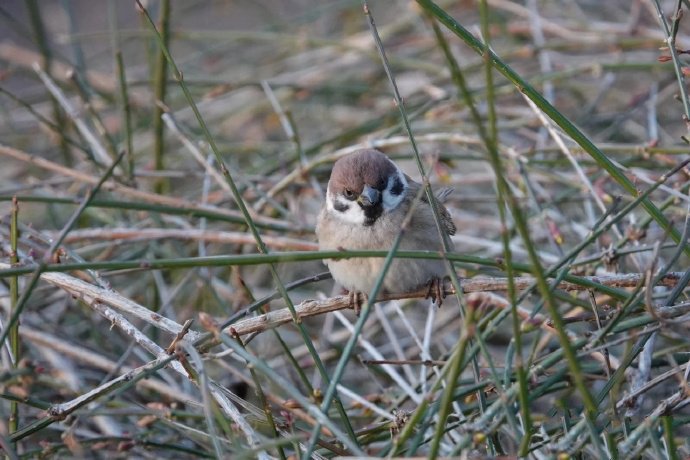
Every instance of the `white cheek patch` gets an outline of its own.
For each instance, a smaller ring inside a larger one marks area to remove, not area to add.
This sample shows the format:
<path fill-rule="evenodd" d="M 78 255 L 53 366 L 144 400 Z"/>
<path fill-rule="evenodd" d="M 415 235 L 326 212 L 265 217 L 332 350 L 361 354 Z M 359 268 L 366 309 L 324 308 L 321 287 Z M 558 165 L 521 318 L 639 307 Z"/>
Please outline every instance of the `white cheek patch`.
<path fill-rule="evenodd" d="M 408 187 L 407 181 L 404 175 L 396 165 L 397 175 L 389 177 L 386 187 L 382 195 L 382 202 L 384 211 L 389 211 L 396 208 L 403 200 L 406 194 Z"/>
<path fill-rule="evenodd" d="M 327 201 L 326 199 L 327 208 L 331 213 L 347 223 L 363 225 L 365 221 L 365 216 L 364 212 L 356 202 L 347 200 L 343 197 L 332 194 L 329 189 L 327 192 Z"/>

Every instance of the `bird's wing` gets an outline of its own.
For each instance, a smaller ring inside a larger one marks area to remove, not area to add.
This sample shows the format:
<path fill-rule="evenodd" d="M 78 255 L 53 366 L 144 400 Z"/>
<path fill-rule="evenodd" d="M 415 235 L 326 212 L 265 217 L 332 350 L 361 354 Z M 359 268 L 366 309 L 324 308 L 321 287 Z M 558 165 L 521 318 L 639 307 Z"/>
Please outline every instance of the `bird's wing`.
<path fill-rule="evenodd" d="M 443 227 L 448 235 L 454 235 L 456 232 L 456 227 L 452 219 L 450 214 L 446 208 L 442 203 L 446 201 L 447 197 L 453 192 L 453 188 L 445 188 L 438 191 L 433 201 L 434 201 L 433 205 L 437 210 Z M 414 197 L 420 192 L 422 185 L 416 182 L 406 175 L 408 183 L 410 195 Z M 429 202 L 426 193 L 422 192 L 421 195 L 421 201 L 428 204 Z"/>

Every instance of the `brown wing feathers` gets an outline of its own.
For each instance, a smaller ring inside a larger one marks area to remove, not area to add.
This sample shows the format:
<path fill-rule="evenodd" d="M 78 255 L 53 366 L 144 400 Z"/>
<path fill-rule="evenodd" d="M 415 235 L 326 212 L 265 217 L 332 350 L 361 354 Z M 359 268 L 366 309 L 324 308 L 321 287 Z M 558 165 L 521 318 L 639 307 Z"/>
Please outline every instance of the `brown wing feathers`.
<path fill-rule="evenodd" d="M 434 205 L 438 211 L 441 222 L 442 225 L 448 235 L 454 235 L 456 232 L 456 227 L 452 220 L 451 215 L 443 204 L 451 193 L 453 192 L 453 188 L 444 188 L 437 191 L 434 201 Z M 410 196 L 414 197 L 418 194 L 420 189 L 422 186 L 406 175 L 406 178 L 408 182 Z M 421 193 L 421 199 L 423 202 L 428 203 L 428 199 L 426 193 Z"/>

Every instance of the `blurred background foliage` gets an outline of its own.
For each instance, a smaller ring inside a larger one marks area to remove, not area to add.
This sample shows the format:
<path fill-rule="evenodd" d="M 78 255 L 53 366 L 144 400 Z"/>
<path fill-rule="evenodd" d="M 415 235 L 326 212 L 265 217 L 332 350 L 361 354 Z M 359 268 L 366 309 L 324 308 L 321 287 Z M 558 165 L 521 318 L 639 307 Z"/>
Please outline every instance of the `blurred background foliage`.
<path fill-rule="evenodd" d="M 558 115 L 579 128 L 640 192 L 665 182 L 650 196 L 670 226 L 659 225 L 586 147 L 539 117 L 545 106 L 531 107 L 516 86 L 495 70 L 488 81 L 484 59 L 434 18 L 426 2 L 374 0 L 368 3 L 432 185 L 455 187 L 448 206 L 458 227 L 456 268 L 462 279 L 536 274 L 532 250 L 544 268 L 567 267 L 557 275 L 583 286 L 582 276 L 638 276 L 613 292 L 600 279 L 578 292 L 554 289 L 553 300 L 533 288 L 517 299 L 503 288 L 482 297 L 447 301 L 440 310 L 419 299 L 378 304 L 365 324 L 338 388 L 339 397 L 317 438 L 318 408 L 357 318 L 349 312 L 329 314 L 246 336 L 246 357 L 229 334 L 218 334 L 218 327 L 258 299 L 326 270 L 315 251 L 314 225 L 333 160 L 359 147 L 377 146 L 421 181 L 393 93 L 360 1 L 142 1 L 160 34 L 160 40 L 135 2 L 66 0 L 5 0 L 0 5 L 0 249 L 3 329 L 15 311 L 22 325 L 4 348 L 0 418 L 2 445 L 8 456 L 222 457 L 289 456 L 383 455 L 551 456 L 677 458 L 687 455 L 687 336 L 683 288 L 653 287 L 650 280 L 686 270 L 687 170 L 663 177 L 687 157 L 687 97 L 679 89 L 688 39 L 688 22 L 673 14 L 685 2 L 508 0 L 438 2 L 442 10 L 478 38 L 484 25 L 494 53 L 554 106 Z M 16 245 L 19 264 L 35 272 L 34 262 L 82 263 L 67 274 L 99 288 L 104 300 L 46 278 L 35 286 L 8 270 Z M 336 294 L 326 276 L 289 291 L 293 304 Z M 162 360 L 168 346 L 183 367 L 135 371 L 137 385 L 113 384 L 127 372 Z M 215 332 L 215 346 L 170 344 L 189 319 L 192 333 Z M 548 305 L 552 301 L 577 354 L 579 369 L 564 354 Z M 258 254 L 254 228 L 271 251 L 286 259 L 298 251 L 307 254 L 301 262 L 270 264 Z M 165 42 L 220 155 L 214 156 L 203 126 L 161 48 Z M 217 162 L 221 158 L 253 219 L 245 219 Z M 656 6 L 677 34 L 676 70 Z M 124 157 L 87 207 L 79 209 L 119 154 Z M 474 117 L 484 127 L 495 126 L 498 167 Z M 589 411 L 579 381 L 596 397 L 596 411 Z M 145 306 L 151 317 L 135 315 L 126 300 Z M 448 391 L 453 410 L 437 424 Z M 98 306 L 115 307 L 133 329 Z M 284 310 L 285 297 L 258 309 Z M 525 222 L 529 239 L 515 222 L 516 209 Z M 500 212 L 513 197 L 515 205 L 502 222 Z M 672 297 L 675 311 L 654 310 Z M 59 251 L 47 251 L 65 228 Z M 458 86 L 458 75 L 465 81 L 472 104 Z M 609 215 L 619 220 L 596 235 Z M 600 330 L 593 350 L 583 345 Z M 173 322 L 168 330 L 159 325 L 161 316 Z M 497 194 L 497 176 L 508 188 Z M 445 379 L 456 364 L 457 380 Z M 443 52 L 445 42 L 458 70 Z M 124 306 L 113 306 L 115 292 Z"/>

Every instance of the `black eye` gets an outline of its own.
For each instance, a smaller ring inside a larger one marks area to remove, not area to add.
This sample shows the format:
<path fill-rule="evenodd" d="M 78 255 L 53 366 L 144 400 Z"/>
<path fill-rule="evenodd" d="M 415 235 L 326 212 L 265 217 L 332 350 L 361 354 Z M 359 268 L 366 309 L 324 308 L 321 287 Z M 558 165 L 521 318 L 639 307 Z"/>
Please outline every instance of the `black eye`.
<path fill-rule="evenodd" d="M 345 189 L 343 193 L 344 196 L 349 200 L 354 200 L 355 198 L 355 192 L 350 189 Z"/>

